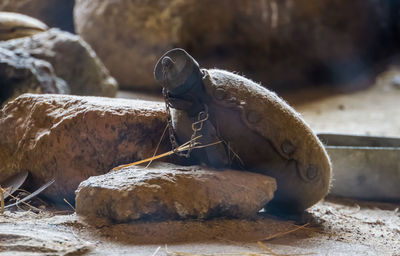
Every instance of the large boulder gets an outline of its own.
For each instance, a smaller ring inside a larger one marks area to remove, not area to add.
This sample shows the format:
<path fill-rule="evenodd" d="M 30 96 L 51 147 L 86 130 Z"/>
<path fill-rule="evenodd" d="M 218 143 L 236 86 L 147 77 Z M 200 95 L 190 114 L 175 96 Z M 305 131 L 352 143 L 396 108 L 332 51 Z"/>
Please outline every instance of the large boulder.
<path fill-rule="evenodd" d="M 148 220 L 155 221 L 177 219 L 207 219 L 215 217 L 227 217 L 248 218 L 253 217 L 273 198 L 273 194 L 276 189 L 276 183 L 273 178 L 260 174 L 230 170 L 219 170 L 198 166 L 190 166 L 186 167 L 163 163 L 157 163 L 149 167 L 130 167 L 103 175 L 90 178 L 81 183 L 76 193 L 76 213 L 88 219 L 103 218 L 112 222 L 125 223 L 136 220 Z"/>
<path fill-rule="evenodd" d="M 51 29 L 45 32 L 37 34 L 31 37 L 27 37 L 0 42 L 0 47 L 8 49 L 19 53 L 28 54 L 36 58 L 45 60 L 53 65 L 56 75 L 65 80 L 69 86 L 71 94 L 80 95 L 107 96 L 112 97 L 116 95 L 117 89 L 117 84 L 114 78 L 110 76 L 107 70 L 88 44 L 79 37 L 70 33 L 61 31 L 58 29 Z"/>
<path fill-rule="evenodd" d="M 76 1 L 74 10 L 74 14 L 77 33 L 81 35 L 93 48 L 122 87 L 125 88 L 150 89 L 158 88 L 155 84 L 152 73 L 156 60 L 167 49 L 172 47 L 174 42 L 178 42 L 178 34 L 180 30 L 182 19 L 171 7 L 176 5 L 178 1 L 175 0 L 167 2 L 158 0 L 145 2 L 121 0 L 113 1 L 103 0 L 95 1 Z"/>
<path fill-rule="evenodd" d="M 275 88 L 282 86 L 298 86 L 305 83 L 320 82 L 324 79 L 333 82 L 345 82 L 354 79 L 366 69 L 375 55 L 375 49 L 380 45 L 379 36 L 382 27 L 390 27 L 390 2 L 383 0 L 357 0 L 353 1 L 339 0 L 300 0 L 296 1 L 288 0 L 246 1 L 238 0 L 205 1 L 188 0 L 184 1 L 178 0 L 166 1 L 160 0 L 150 1 L 145 5 L 140 1 L 118 0 L 77 0 L 74 11 L 76 30 L 84 39 L 90 43 L 113 75 L 119 81 L 123 88 L 150 89 L 158 88 L 153 81 L 152 72 L 157 58 L 168 49 L 178 46 L 186 49 L 206 67 L 216 67 L 240 71 Z"/>
<path fill-rule="evenodd" d="M 0 47 L 0 108 L 9 101 L 14 99 L 24 93 L 49 93 L 64 94 L 69 93 L 69 89 L 64 81 L 56 76 L 52 67 L 51 64 L 46 61 L 37 59 L 27 54 L 18 53 Z"/>
<path fill-rule="evenodd" d="M 6 105 L 0 112 L 0 182 L 21 171 L 27 171 L 31 174 L 30 187 L 37 187 L 55 177 L 55 183 L 44 191 L 44 195 L 54 200 L 61 200 L 65 197 L 73 203 L 75 196 L 74 192 L 80 183 L 91 176 L 104 174 L 117 165 L 143 159 L 152 156 L 166 124 L 166 116 L 162 104 L 148 101 L 129 100 L 94 97 L 88 97 L 61 95 L 46 95 L 24 94 Z M 169 150 L 169 143 L 162 143 L 158 152 L 164 152 Z"/>
<path fill-rule="evenodd" d="M 0 3 L 0 11 L 8 11 L 22 13 L 36 18 L 44 22 L 50 26 L 59 28 L 67 31 L 74 32 L 73 15 L 74 0 L 56 0 L 58 1 L 50 0 L 2 0 Z"/>

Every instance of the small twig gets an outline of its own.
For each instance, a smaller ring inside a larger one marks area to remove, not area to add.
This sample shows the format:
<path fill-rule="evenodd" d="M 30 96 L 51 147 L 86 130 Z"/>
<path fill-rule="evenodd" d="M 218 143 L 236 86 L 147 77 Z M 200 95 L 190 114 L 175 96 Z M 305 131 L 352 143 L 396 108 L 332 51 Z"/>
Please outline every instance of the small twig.
<path fill-rule="evenodd" d="M 29 204 L 24 201 L 21 201 L 24 199 L 20 199 L 14 196 L 6 191 L 5 191 L 7 195 L 16 200 L 17 204 L 13 204 L 12 206 L 19 206 L 19 203 L 23 203 L 24 204 L 32 209 L 37 210 L 35 211 L 41 212 L 41 210 L 40 209 L 33 206 Z M 12 207 L 9 205 L 7 205 L 7 207 Z"/>
<path fill-rule="evenodd" d="M 66 198 L 63 198 L 63 201 L 69 205 L 73 210 L 74 212 L 75 210 L 75 209 L 71 203 L 70 204 Z"/>
<path fill-rule="evenodd" d="M 159 246 L 151 256 L 155 256 L 161 248 L 161 246 Z"/>
<path fill-rule="evenodd" d="M 13 204 L 5 206 L 7 207 L 5 208 L 9 208 L 15 206 L 16 206 L 20 203 L 24 202 L 33 198 L 39 194 L 44 190 L 54 183 L 55 181 L 55 179 L 52 179 L 52 180 L 48 182 L 36 190 L 31 194 L 27 196 L 22 199 L 17 200 L 17 202 Z M 10 196 L 12 195 L 8 193 Z M 35 208 L 37 209 L 36 206 Z"/>
<path fill-rule="evenodd" d="M 280 256 L 280 255 L 274 252 L 267 246 L 260 241 L 257 242 L 257 243 L 260 247 L 264 249 L 270 254 L 274 256 Z"/>
<path fill-rule="evenodd" d="M 31 195 L 32 193 L 26 190 L 22 189 L 18 189 L 15 191 L 23 192 L 27 194 L 27 195 Z M 36 197 L 36 201 L 37 200 L 44 204 L 44 205 L 48 205 L 48 203 L 41 199 L 42 198 Z"/>
<path fill-rule="evenodd" d="M 176 151 L 179 152 L 185 151 L 190 149 L 191 148 L 198 149 L 207 147 L 221 143 L 223 141 L 219 141 L 205 145 L 193 144 L 196 146 L 191 145 L 190 143 L 202 137 L 201 135 L 200 135 L 185 143 L 180 146 L 174 151 L 174 150 L 155 156 L 142 160 L 128 164 L 118 166 L 112 169 L 112 171 L 116 171 L 122 169 L 126 167 L 134 166 L 151 161 L 168 156 L 174 154 Z"/>
<path fill-rule="evenodd" d="M 244 166 L 244 162 L 243 161 L 235 151 L 230 147 L 230 143 L 226 141 L 223 141 L 224 143 L 228 148 L 229 152 L 232 152 L 233 154 L 233 156 L 232 161 L 235 156 L 239 161 L 242 166 Z"/>
<path fill-rule="evenodd" d="M 257 242 L 257 243 L 260 247 L 264 249 L 270 254 L 274 256 L 292 256 L 307 255 L 311 255 L 315 253 L 310 253 L 294 254 L 280 254 L 276 253 L 266 245 L 260 241 Z"/>
<path fill-rule="evenodd" d="M 4 194 L 4 190 L 0 185 L 0 189 L 1 205 L 1 214 L 4 214 L 5 210 L 5 205 L 4 198 L 5 198 Z"/>
<path fill-rule="evenodd" d="M 153 155 L 152 157 L 153 159 L 156 155 L 160 145 L 163 139 L 168 128 L 168 123 L 165 127 L 161 137 L 157 145 Z M 146 165 L 145 169 L 149 167 L 153 160 L 150 160 L 148 164 Z"/>
<path fill-rule="evenodd" d="M 309 225 L 309 223 L 307 223 L 301 226 L 298 226 L 295 228 L 294 229 L 283 232 L 278 232 L 280 233 L 273 234 L 262 239 L 262 241 L 265 241 L 273 239 L 279 237 L 292 233 Z"/>

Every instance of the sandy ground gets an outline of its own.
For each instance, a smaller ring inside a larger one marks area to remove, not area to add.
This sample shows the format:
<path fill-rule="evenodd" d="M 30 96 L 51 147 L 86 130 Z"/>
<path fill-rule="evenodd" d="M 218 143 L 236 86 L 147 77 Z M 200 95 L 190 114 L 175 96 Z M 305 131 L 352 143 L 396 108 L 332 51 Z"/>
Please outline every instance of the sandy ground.
<path fill-rule="evenodd" d="M 310 126 L 317 132 L 349 133 L 354 134 L 380 136 L 400 136 L 400 69 L 396 69 L 392 69 L 378 76 L 374 84 L 368 88 L 364 90 L 348 93 L 341 93 L 332 89 L 323 88 L 309 89 L 284 95 L 285 99 L 299 111 Z"/>
<path fill-rule="evenodd" d="M 113 226 L 104 225 L 96 227 L 89 226 L 73 214 L 61 215 L 48 212 L 36 213 L 29 211 L 12 213 L 8 212 L 0 218 L 0 255 L 211 255 L 250 255 L 297 255 L 400 255 L 400 218 L 399 205 L 378 203 L 359 202 L 354 200 L 331 198 L 312 207 L 309 212 L 314 216 L 314 220 L 309 225 L 299 228 L 291 222 L 265 217 L 261 217 L 257 220 L 219 220 L 200 222 L 180 222 L 192 230 L 192 238 L 197 237 L 197 241 L 193 240 L 185 243 L 167 242 L 175 237 L 181 237 L 178 233 L 174 234 L 168 227 L 176 226 L 177 223 L 135 223 Z M 261 241 L 266 248 L 260 246 L 256 241 Z M 159 247 L 158 253 L 154 254 Z"/>
<path fill-rule="evenodd" d="M 300 228 L 292 222 L 260 215 L 256 220 L 225 220 L 149 223 L 136 223 L 113 225 L 102 223 L 94 227 L 87 224 L 71 212 L 57 213 L 49 209 L 36 213 L 29 211 L 7 212 L 0 216 L 0 255 L 223 255 L 400 255 L 400 204 L 357 201 L 332 197 L 312 207 L 309 211 L 312 217 L 309 225 Z M 393 136 L 400 136 L 400 86 L 395 81 L 400 72 L 392 70 L 379 77 L 374 85 L 365 90 L 346 94 L 323 88 L 305 90 L 284 96 L 303 116 L 316 132 L 333 132 Z M 135 94 L 121 92 L 118 97 L 134 98 Z M 143 100 L 147 96 L 139 95 Z M 160 99 L 156 95 L 151 99 Z M 263 241 L 261 245 L 256 241 Z"/>

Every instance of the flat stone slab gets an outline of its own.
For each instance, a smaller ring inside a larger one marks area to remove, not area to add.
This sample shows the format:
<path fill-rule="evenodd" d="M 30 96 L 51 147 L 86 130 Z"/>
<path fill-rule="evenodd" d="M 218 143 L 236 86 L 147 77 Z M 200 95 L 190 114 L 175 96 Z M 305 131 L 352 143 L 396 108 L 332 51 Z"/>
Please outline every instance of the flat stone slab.
<path fill-rule="evenodd" d="M 198 166 L 182 166 L 166 163 L 155 163 L 150 167 L 128 167 L 115 172 L 111 172 L 104 175 L 92 177 L 80 184 L 76 194 L 76 210 L 77 214 L 89 220 L 100 219 L 106 219 L 115 223 L 124 223 L 137 220 L 155 221 L 179 219 L 207 219 L 218 217 L 250 218 L 255 216 L 272 198 L 277 187 L 275 179 L 265 175 L 235 170 L 217 170 L 210 168 Z"/>

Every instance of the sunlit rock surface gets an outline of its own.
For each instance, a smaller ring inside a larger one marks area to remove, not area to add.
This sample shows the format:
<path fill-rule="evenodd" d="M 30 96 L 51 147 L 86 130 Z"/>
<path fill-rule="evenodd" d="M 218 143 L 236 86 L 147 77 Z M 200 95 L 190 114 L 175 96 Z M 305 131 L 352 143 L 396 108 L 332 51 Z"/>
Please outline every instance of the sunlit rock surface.
<path fill-rule="evenodd" d="M 154 221 L 176 219 L 207 219 L 215 217 L 231 217 L 246 218 L 253 217 L 273 198 L 273 194 L 276 189 L 276 183 L 274 179 L 265 175 L 241 171 L 227 170 L 217 170 L 210 168 L 198 166 L 181 166 L 164 163 L 156 163 L 148 167 L 130 167 L 103 175 L 92 177 L 81 183 L 76 193 L 76 213 L 88 219 L 99 218 L 104 218 L 110 221 L 119 223 L 137 220 L 150 220 Z"/>
<path fill-rule="evenodd" d="M 42 193 L 53 200 L 61 201 L 64 197 L 73 202 L 75 197 L 74 193 L 80 182 L 94 175 L 104 174 L 117 165 L 143 159 L 152 156 L 166 124 L 166 117 L 162 104 L 156 102 L 115 99 L 95 97 L 87 97 L 60 95 L 43 95 L 25 94 L 5 106 L 0 112 L 0 173 L 1 181 L 20 171 L 28 171 L 31 175 L 29 181 L 30 187 L 37 187 L 55 177 L 56 182 Z M 159 150 L 163 152 L 170 150 L 167 143 L 162 143 Z"/>

